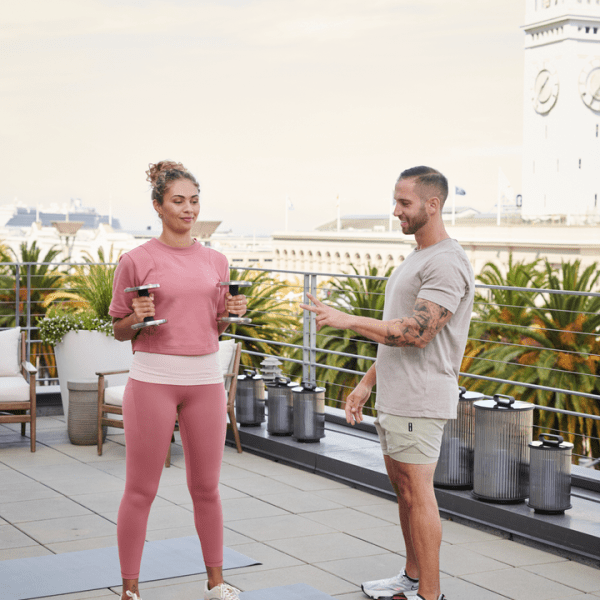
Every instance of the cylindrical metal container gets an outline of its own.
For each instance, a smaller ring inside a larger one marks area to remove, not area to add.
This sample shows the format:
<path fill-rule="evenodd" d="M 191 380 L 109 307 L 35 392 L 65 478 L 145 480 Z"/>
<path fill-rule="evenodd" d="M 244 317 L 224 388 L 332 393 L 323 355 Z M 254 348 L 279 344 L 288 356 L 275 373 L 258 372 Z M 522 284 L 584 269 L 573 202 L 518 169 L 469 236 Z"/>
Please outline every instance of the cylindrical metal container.
<path fill-rule="evenodd" d="M 539 440 L 529 443 L 530 453 L 530 489 L 528 505 L 534 509 L 536 513 L 559 514 L 571 508 L 570 498 L 571 484 L 571 459 L 573 444 L 565 441 L 561 435 L 545 434 L 539 434 Z"/>
<path fill-rule="evenodd" d="M 292 435 L 293 431 L 293 414 L 292 387 L 296 387 L 297 383 L 290 383 L 290 379 L 283 377 L 278 377 L 272 382 L 267 384 L 267 405 L 268 409 L 267 428 L 268 433 L 275 435 Z"/>
<path fill-rule="evenodd" d="M 236 419 L 239 425 L 246 426 L 260 426 L 265 420 L 265 389 L 264 382 L 261 375 L 252 370 L 246 370 L 244 375 L 238 376 L 236 395 Z"/>
<path fill-rule="evenodd" d="M 456 419 L 448 420 L 444 428 L 439 458 L 434 475 L 434 484 L 439 487 L 467 489 L 473 487 L 473 467 L 475 440 L 475 415 L 474 402 L 484 399 L 484 394 L 468 391 L 464 387 L 460 387 Z"/>
<path fill-rule="evenodd" d="M 96 445 L 98 441 L 98 379 L 69 380 L 66 385 L 69 392 L 69 408 L 67 421 L 69 439 L 73 445 Z M 103 440 L 106 440 L 107 426 L 103 426 Z"/>
<path fill-rule="evenodd" d="M 325 388 L 318 387 L 314 384 L 304 382 L 300 386 L 292 388 L 293 410 L 293 436 L 297 441 L 304 442 L 318 442 L 321 438 L 325 437 L 325 430 L 324 426 L 325 418 Z"/>
<path fill-rule="evenodd" d="M 529 443 L 532 439 L 533 405 L 523 402 L 515 401 L 513 397 L 496 394 L 492 400 L 481 400 L 474 403 L 475 411 L 475 437 L 473 494 L 477 499 L 502 503 L 523 502 L 528 495 L 529 485 Z"/>

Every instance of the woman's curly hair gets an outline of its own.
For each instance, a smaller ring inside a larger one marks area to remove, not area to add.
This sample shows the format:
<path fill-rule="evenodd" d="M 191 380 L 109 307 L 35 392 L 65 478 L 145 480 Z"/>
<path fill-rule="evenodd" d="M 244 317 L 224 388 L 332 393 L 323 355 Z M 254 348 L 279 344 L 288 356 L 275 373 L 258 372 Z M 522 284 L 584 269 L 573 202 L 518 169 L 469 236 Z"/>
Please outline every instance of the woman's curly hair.
<path fill-rule="evenodd" d="M 152 192 L 151 197 L 153 201 L 156 200 L 159 205 L 162 205 L 164 195 L 172 182 L 184 178 L 189 180 L 200 190 L 199 184 L 195 177 L 180 163 L 172 161 L 161 161 L 155 164 L 149 164 L 149 168 L 146 172 L 147 178 L 152 187 Z"/>

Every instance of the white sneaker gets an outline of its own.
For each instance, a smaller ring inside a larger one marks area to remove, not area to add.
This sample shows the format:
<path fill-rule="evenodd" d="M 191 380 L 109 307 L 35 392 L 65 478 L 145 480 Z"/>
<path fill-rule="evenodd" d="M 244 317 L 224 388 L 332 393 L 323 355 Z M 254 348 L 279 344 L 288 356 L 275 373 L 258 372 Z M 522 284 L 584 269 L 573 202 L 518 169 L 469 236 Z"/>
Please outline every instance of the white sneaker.
<path fill-rule="evenodd" d="M 208 585 L 208 581 L 205 582 L 204 596 L 204 600 L 240 600 L 239 596 L 240 590 L 230 585 L 223 583 L 216 586 L 209 590 Z"/>
<path fill-rule="evenodd" d="M 143 600 L 135 593 L 133 593 L 129 591 L 126 591 L 125 594 L 132 600 Z"/>
<path fill-rule="evenodd" d="M 361 585 L 362 591 L 369 597 L 376 600 L 380 598 L 391 598 L 395 594 L 404 593 L 405 596 L 416 596 L 419 586 L 418 581 L 414 581 L 408 578 L 404 569 L 396 576 L 391 578 L 366 582 Z"/>

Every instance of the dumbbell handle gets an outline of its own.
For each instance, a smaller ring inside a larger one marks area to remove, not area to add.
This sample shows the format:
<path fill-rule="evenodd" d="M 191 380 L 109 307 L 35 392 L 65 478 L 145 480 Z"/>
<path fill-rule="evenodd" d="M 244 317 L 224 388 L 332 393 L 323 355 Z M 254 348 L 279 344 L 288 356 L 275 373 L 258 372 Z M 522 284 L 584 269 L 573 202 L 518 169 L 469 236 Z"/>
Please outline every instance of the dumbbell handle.
<path fill-rule="evenodd" d="M 150 297 L 150 289 L 155 289 L 161 286 L 158 284 L 145 284 L 145 285 L 127 288 L 126 287 L 125 292 L 137 292 L 138 297 Z M 156 316 L 148 316 L 143 319 L 143 323 L 150 323 L 156 320 Z M 140 327 L 139 323 L 131 327 L 135 329 L 141 328 Z M 156 324 L 161 324 L 162 322 L 166 322 L 166 319 L 162 320 L 158 320 Z"/>
<path fill-rule="evenodd" d="M 222 281 L 217 285 L 223 286 L 227 285 L 229 293 L 233 296 L 237 296 L 239 293 L 239 287 L 250 287 L 252 284 L 249 282 L 242 280 L 235 281 L 231 280 L 229 281 Z M 219 322 L 239 323 L 244 324 L 250 323 L 251 319 L 244 317 L 239 317 L 237 314 L 229 312 L 227 317 L 220 318 Z"/>
<path fill-rule="evenodd" d="M 229 291 L 232 296 L 237 296 L 239 293 L 239 284 L 235 283 L 231 283 L 233 284 L 229 284 Z M 229 317 L 231 318 L 239 316 L 234 313 L 229 312 Z"/>
<path fill-rule="evenodd" d="M 149 297 L 150 294 L 148 289 L 142 289 L 138 291 L 138 296 L 141 297 Z M 143 320 L 144 322 L 148 322 L 152 321 L 156 317 L 150 316 L 146 316 Z"/>

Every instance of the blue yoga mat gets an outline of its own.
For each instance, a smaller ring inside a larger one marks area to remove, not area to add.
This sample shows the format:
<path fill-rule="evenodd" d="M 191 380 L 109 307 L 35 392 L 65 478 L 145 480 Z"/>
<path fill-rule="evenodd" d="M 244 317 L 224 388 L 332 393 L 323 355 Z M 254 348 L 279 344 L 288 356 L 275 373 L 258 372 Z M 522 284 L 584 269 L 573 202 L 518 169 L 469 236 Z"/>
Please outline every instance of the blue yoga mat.
<path fill-rule="evenodd" d="M 332 597 L 306 584 L 293 584 L 295 585 L 281 586 L 245 592 L 240 595 L 241 600 L 334 600 Z"/>
<path fill-rule="evenodd" d="M 91 550 L 4 561 L 0 562 L 0 597 L 4 600 L 24 600 L 118 586 L 122 584 L 117 548 L 110 547 Z M 206 571 L 198 538 L 194 536 L 149 542 L 145 543 L 140 575 L 140 583 L 203 573 Z M 224 569 L 240 568 L 260 563 L 228 548 L 224 548 Z"/>

